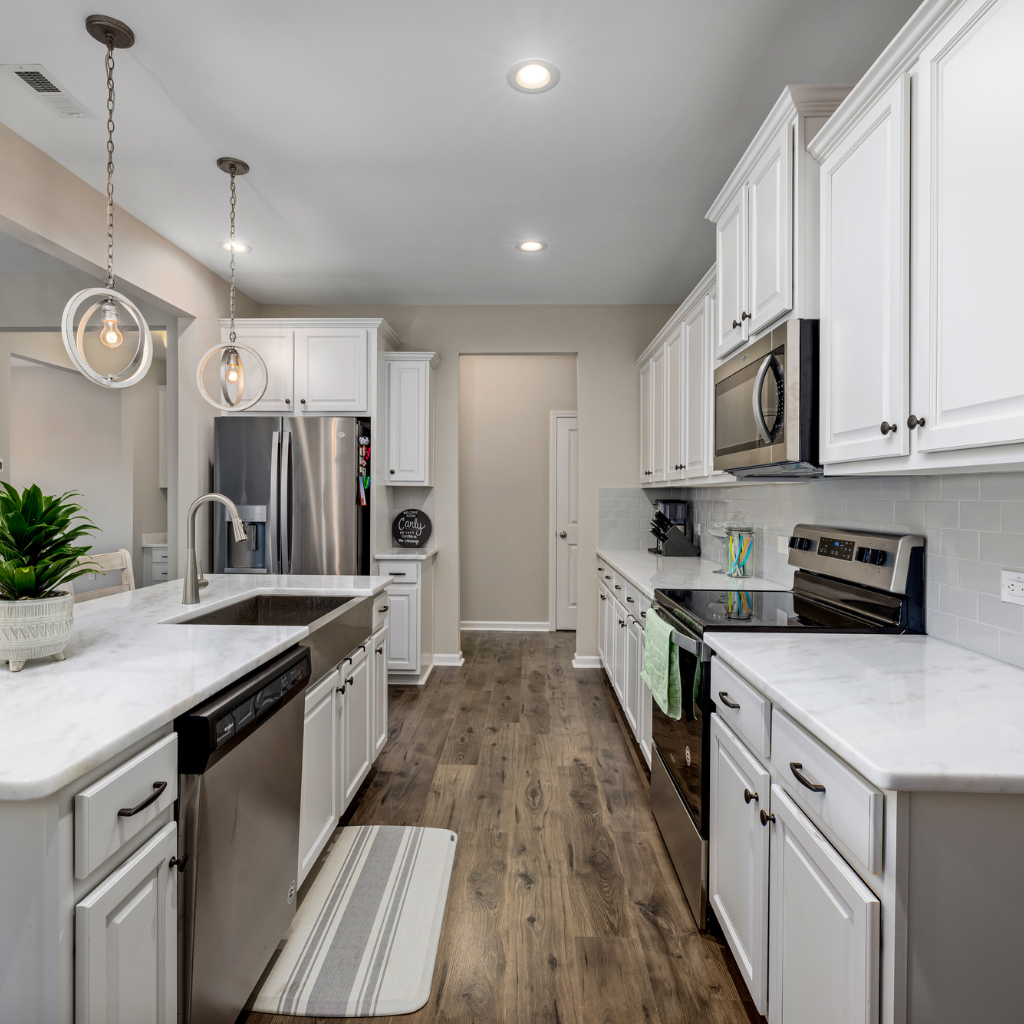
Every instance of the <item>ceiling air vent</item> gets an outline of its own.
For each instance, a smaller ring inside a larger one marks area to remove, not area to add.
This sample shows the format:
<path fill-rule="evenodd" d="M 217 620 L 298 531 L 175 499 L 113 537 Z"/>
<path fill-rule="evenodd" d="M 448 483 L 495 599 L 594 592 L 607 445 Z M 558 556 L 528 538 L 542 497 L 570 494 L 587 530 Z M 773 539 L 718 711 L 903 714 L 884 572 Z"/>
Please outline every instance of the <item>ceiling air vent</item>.
<path fill-rule="evenodd" d="M 6 69 L 31 89 L 59 115 L 66 118 L 78 118 L 95 116 L 66 89 L 42 65 L 28 65 L 7 65 Z"/>

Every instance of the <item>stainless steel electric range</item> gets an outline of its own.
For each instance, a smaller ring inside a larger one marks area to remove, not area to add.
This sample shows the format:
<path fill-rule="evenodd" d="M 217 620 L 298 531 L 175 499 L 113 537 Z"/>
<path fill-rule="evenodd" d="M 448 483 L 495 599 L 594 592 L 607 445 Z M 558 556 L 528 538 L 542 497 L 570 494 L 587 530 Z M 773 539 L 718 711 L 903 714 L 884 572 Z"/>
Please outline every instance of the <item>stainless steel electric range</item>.
<path fill-rule="evenodd" d="M 651 806 L 698 926 L 706 927 L 707 904 L 709 775 L 710 719 L 717 699 L 729 699 L 715 693 L 712 654 L 701 640 L 705 632 L 741 630 L 877 634 L 924 633 L 923 537 L 797 525 L 789 541 L 789 564 L 797 568 L 791 591 L 708 591 L 655 589 L 654 609 L 674 627 L 683 678 L 683 716 L 677 722 L 654 706 Z M 692 682 L 699 663 L 701 677 L 698 685 Z"/>

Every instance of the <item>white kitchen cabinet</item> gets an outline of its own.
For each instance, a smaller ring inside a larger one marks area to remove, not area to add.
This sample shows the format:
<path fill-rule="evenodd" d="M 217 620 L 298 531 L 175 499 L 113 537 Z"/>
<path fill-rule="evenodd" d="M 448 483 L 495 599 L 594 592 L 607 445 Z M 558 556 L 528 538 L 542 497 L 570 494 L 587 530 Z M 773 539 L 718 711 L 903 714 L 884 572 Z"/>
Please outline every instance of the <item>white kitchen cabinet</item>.
<path fill-rule="evenodd" d="M 599 599 L 598 610 L 598 653 L 602 664 L 608 671 L 610 663 L 608 654 L 609 626 L 613 606 L 607 590 L 603 583 L 599 583 L 598 592 Z"/>
<path fill-rule="evenodd" d="M 647 484 L 651 482 L 652 468 L 653 384 L 653 362 L 650 356 L 642 359 L 640 371 L 640 484 Z"/>
<path fill-rule="evenodd" d="M 651 364 L 651 450 L 650 479 L 654 482 L 663 482 L 666 478 L 666 407 L 667 389 L 666 358 L 665 346 L 662 347 L 652 355 Z"/>
<path fill-rule="evenodd" d="M 626 652 L 625 659 L 623 710 L 627 721 L 635 736 L 639 736 L 639 717 L 640 687 L 644 685 L 640 680 L 641 658 L 640 654 L 642 629 L 638 620 L 628 614 L 625 635 Z"/>
<path fill-rule="evenodd" d="M 686 447 L 688 406 L 687 399 L 687 345 L 685 337 L 686 327 L 682 322 L 667 337 L 663 346 L 666 382 L 665 395 L 665 409 L 663 415 L 666 454 L 664 480 L 684 480 L 686 468 Z"/>
<path fill-rule="evenodd" d="M 705 291 L 684 316 L 682 327 L 685 338 L 685 432 L 683 468 L 686 479 L 706 478 L 711 472 L 711 376 L 709 372 L 711 340 L 710 321 L 710 297 Z"/>
<path fill-rule="evenodd" d="M 759 1013 L 765 1014 L 768 998 L 769 830 L 760 822 L 759 811 L 763 808 L 767 811 L 770 799 L 770 773 L 747 749 L 716 713 L 711 719 L 710 783 L 709 901 L 732 949 L 737 966 Z"/>
<path fill-rule="evenodd" d="M 818 202 L 818 167 L 804 149 L 849 91 L 846 87 L 818 86 L 787 86 L 721 191 L 706 217 L 716 225 L 716 262 L 720 308 L 714 347 L 715 359 L 721 359 L 747 341 L 757 337 L 783 316 L 812 317 L 818 316 L 818 247 L 817 234 Z"/>
<path fill-rule="evenodd" d="M 876 1024 L 879 1014 L 880 902 L 779 786 L 772 785 L 770 803 L 770 868 L 769 981 L 768 1017 L 770 1024 L 821 1024 L 824 1020 L 838 1024 Z"/>
<path fill-rule="evenodd" d="M 339 746 L 343 739 L 343 708 L 339 700 L 340 674 L 336 668 L 305 694 L 305 706 L 299 835 L 298 886 L 302 883 L 336 826 L 341 812 L 338 782 Z"/>
<path fill-rule="evenodd" d="M 348 658 L 340 667 L 342 681 L 339 696 L 344 700 L 344 739 L 339 760 L 338 790 L 342 795 L 342 809 L 347 808 L 367 775 L 373 760 L 372 747 L 373 743 L 372 700 L 370 687 L 372 658 L 366 653 L 369 645 L 364 645 L 349 662 Z"/>
<path fill-rule="evenodd" d="M 259 402 L 246 411 L 250 414 L 265 413 L 285 414 L 294 412 L 294 328 L 280 323 L 266 324 L 259 321 L 236 320 L 236 341 L 254 350 L 262 357 L 267 369 L 267 388 Z M 240 354 L 243 373 L 243 397 L 259 387 L 262 372 L 250 355 L 243 350 Z M 230 325 L 228 321 L 221 321 L 221 344 L 229 344 Z M 220 380 L 216 376 L 218 370 L 215 357 L 208 366 L 207 375 L 209 380 Z M 219 382 L 210 393 L 219 395 Z"/>
<path fill-rule="evenodd" d="M 908 454 L 911 431 L 906 429 L 909 395 L 910 78 L 902 74 L 878 101 L 868 108 L 821 164 L 821 320 L 820 331 L 822 423 L 821 454 L 824 463 Z M 897 428 L 881 432 L 883 422 Z"/>
<path fill-rule="evenodd" d="M 75 1024 L 177 1024 L 177 872 L 170 862 L 178 853 L 177 824 L 171 821 L 123 864 L 80 901 L 75 909 Z"/>
<path fill-rule="evenodd" d="M 372 727 L 371 736 L 371 760 L 375 760 L 388 740 L 388 707 L 387 632 L 385 628 L 377 632 L 371 638 L 370 690 L 372 703 L 371 716 Z"/>
<path fill-rule="evenodd" d="M 387 434 L 385 442 L 385 483 L 389 485 L 432 486 L 433 468 L 432 426 L 433 422 L 433 369 L 439 365 L 441 359 L 436 353 L 404 352 L 388 354 L 385 359 L 386 414 Z"/>
<path fill-rule="evenodd" d="M 653 697 L 642 677 L 639 682 L 637 739 L 649 769 L 651 765 L 653 750 Z M 644 666 L 645 650 L 645 630 L 641 630 L 639 637 L 639 665 L 641 672 Z"/>
<path fill-rule="evenodd" d="M 302 327 L 294 331 L 294 406 L 297 413 L 322 415 L 327 414 L 346 415 L 365 414 L 369 412 L 368 385 L 369 332 L 365 327 Z"/>
<path fill-rule="evenodd" d="M 619 700 L 620 705 L 624 705 L 625 680 L 627 665 L 627 631 L 628 625 L 626 608 L 616 599 L 614 599 L 614 619 L 612 631 L 613 664 L 612 681 L 614 691 Z"/>
<path fill-rule="evenodd" d="M 417 584 L 393 584 L 388 588 L 389 606 L 388 655 L 387 664 L 389 672 L 415 672 L 419 670 L 420 627 L 419 588 Z"/>

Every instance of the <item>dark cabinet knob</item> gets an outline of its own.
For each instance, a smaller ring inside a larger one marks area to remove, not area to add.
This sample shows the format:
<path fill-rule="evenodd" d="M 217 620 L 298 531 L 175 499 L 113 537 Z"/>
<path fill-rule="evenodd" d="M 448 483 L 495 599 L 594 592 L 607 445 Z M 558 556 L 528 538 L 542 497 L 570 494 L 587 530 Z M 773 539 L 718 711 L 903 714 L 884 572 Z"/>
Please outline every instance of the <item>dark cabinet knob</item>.
<path fill-rule="evenodd" d="M 395 471 L 396 470 L 392 469 L 388 472 L 392 475 L 394 475 Z"/>
<path fill-rule="evenodd" d="M 740 321 L 738 321 L 734 319 L 732 322 L 732 328 L 735 329 L 740 327 L 741 325 Z"/>
<path fill-rule="evenodd" d="M 752 314 L 748 313 L 744 311 L 741 315 L 741 321 L 749 319 L 752 319 Z"/>
<path fill-rule="evenodd" d="M 919 426 L 924 427 L 925 425 L 925 418 L 918 418 L 916 415 L 912 414 L 908 417 L 907 424 L 908 428 L 912 430 Z"/>
<path fill-rule="evenodd" d="M 756 802 L 760 799 L 756 792 L 752 792 L 745 788 L 743 793 L 744 801 L 748 804 L 752 801 Z"/>
<path fill-rule="evenodd" d="M 169 868 L 177 867 L 178 873 L 183 873 L 189 859 L 189 855 L 186 853 L 179 857 L 173 857 L 169 860 L 168 865 Z"/>
<path fill-rule="evenodd" d="M 306 400 L 305 399 L 301 399 L 300 402 L 300 404 L 306 404 Z"/>
<path fill-rule="evenodd" d="M 774 814 L 769 814 L 763 808 L 759 813 L 759 818 L 763 827 L 770 822 L 774 824 L 776 820 Z"/>
<path fill-rule="evenodd" d="M 895 423 L 891 424 L 884 420 L 880 425 L 880 430 L 883 436 L 891 433 L 895 434 L 897 431 L 897 426 Z"/>
<path fill-rule="evenodd" d="M 287 398 L 285 400 L 285 404 L 291 404 L 291 400 Z"/>

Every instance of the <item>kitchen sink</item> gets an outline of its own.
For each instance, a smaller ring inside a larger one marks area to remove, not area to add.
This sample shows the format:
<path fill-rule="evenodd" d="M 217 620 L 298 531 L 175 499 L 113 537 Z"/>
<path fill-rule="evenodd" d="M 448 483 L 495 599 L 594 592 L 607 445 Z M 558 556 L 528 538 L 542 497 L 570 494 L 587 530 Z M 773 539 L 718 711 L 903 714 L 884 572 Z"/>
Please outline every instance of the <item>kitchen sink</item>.
<path fill-rule="evenodd" d="M 366 643 L 372 632 L 373 599 L 369 597 L 285 594 L 253 594 L 213 609 L 174 619 L 174 624 L 232 626 L 307 626 L 310 634 L 299 642 L 310 650 L 312 666 L 311 679 L 315 682 L 336 665 Z"/>

